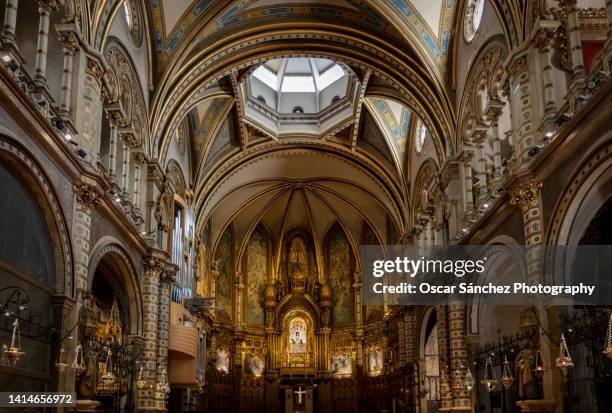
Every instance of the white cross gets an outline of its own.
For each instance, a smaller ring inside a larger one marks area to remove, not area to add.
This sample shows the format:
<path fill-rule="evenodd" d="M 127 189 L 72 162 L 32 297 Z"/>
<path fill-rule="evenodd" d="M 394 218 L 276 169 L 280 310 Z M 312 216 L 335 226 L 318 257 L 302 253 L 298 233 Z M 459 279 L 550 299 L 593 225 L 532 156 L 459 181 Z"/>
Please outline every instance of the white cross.
<path fill-rule="evenodd" d="M 301 389 L 303 388 L 300 386 L 297 388 L 299 389 L 293 392 L 298 396 L 298 404 L 301 404 L 302 402 L 302 395 L 306 394 L 306 391 Z"/>

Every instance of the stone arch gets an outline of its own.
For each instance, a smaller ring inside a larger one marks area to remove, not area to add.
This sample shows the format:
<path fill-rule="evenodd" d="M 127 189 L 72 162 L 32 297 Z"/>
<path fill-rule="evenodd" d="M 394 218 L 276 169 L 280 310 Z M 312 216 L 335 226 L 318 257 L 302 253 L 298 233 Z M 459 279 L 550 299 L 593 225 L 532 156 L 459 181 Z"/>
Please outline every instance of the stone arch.
<path fill-rule="evenodd" d="M 13 139 L 13 134 L 8 130 L 0 125 L 0 161 L 11 166 L 15 173 L 19 175 L 28 185 L 41 209 L 53 243 L 57 247 L 53 250 L 55 270 L 55 283 L 53 287 L 54 293 L 75 297 L 74 267 L 71 243 L 68 230 L 67 219 L 64 214 L 65 209 L 60 203 L 55 189 L 46 173 L 32 154 Z"/>
<path fill-rule="evenodd" d="M 119 272 L 110 274 L 107 280 L 114 289 L 123 307 L 127 312 L 126 316 L 129 322 L 129 333 L 135 335 L 141 335 L 143 327 L 143 306 L 141 293 L 139 279 L 132 261 L 119 241 L 112 237 L 107 236 L 100 239 L 91 249 L 87 281 L 88 283 L 87 288 L 90 290 L 93 284 L 95 274 L 100 265 L 103 261 L 113 267 L 112 269 Z"/>

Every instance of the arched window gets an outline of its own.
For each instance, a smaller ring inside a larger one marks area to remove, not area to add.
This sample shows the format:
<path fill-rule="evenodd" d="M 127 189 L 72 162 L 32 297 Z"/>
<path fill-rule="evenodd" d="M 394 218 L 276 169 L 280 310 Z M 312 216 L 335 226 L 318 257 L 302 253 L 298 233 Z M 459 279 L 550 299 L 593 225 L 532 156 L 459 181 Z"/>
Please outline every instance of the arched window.
<path fill-rule="evenodd" d="M 131 6 L 129 0 L 123 0 L 123 5 L 125 18 L 127 25 L 130 30 L 132 30 L 133 26 L 133 19 Z"/>
<path fill-rule="evenodd" d="M 464 36 L 466 41 L 468 42 L 472 41 L 480 25 L 482 19 L 484 8 L 484 4 L 485 0 L 470 0 L 466 3 L 466 7 L 464 15 Z"/>
<path fill-rule="evenodd" d="M 0 204 L 0 261 L 10 267 L 13 271 L 32 279 L 46 288 L 51 288 L 54 276 L 53 250 L 48 228 L 40 208 L 33 195 L 21 181 L 6 168 L 0 165 L 0 199 L 4 200 Z"/>
<path fill-rule="evenodd" d="M 289 328 L 289 345 L 290 353 L 306 353 L 307 345 L 307 327 L 306 323 L 303 318 L 296 317 L 290 321 Z"/>
<path fill-rule="evenodd" d="M 427 129 L 424 123 L 419 119 L 417 122 L 416 126 L 415 139 L 415 146 L 417 153 L 420 153 L 427 135 Z"/>

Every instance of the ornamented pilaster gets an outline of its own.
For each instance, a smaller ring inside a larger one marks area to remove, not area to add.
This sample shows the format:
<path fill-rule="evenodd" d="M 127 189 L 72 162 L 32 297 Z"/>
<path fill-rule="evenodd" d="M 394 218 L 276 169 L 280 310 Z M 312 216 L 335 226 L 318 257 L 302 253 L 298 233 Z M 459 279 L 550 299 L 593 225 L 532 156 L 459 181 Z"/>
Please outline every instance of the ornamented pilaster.
<path fill-rule="evenodd" d="M 177 266 L 170 263 L 166 263 L 164 271 L 160 272 L 159 285 L 158 313 L 157 344 L 157 382 L 161 382 L 164 369 L 168 372 L 168 350 L 169 336 L 170 314 L 171 288 L 178 270 Z M 156 400 L 158 409 L 165 409 L 165 398 Z"/>
<path fill-rule="evenodd" d="M 447 409 L 452 408 L 454 404 L 453 400 L 453 396 L 451 392 L 451 384 L 450 377 L 451 373 L 449 356 L 449 340 L 448 317 L 448 305 L 437 305 L 436 308 L 437 321 L 438 341 L 439 366 L 441 374 L 440 379 L 440 391 L 442 402 L 442 408 Z"/>
<path fill-rule="evenodd" d="M 540 198 L 542 183 L 534 180 L 526 182 L 520 183 L 511 191 L 511 204 L 517 206 L 521 211 L 523 215 L 523 219 L 525 239 L 526 246 L 531 248 L 527 248 L 527 266 L 528 282 L 533 282 L 541 279 L 541 252 L 539 248 L 532 247 L 543 243 L 543 227 L 542 210 Z"/>
<path fill-rule="evenodd" d="M 571 55 L 573 77 L 571 89 L 577 87 L 584 83 L 585 77 L 584 59 L 582 49 L 582 44 L 580 32 L 578 10 L 578 4 L 577 0 L 559 0 L 559 6 L 566 10 L 570 51 Z"/>
<path fill-rule="evenodd" d="M 39 26 L 37 42 L 35 73 L 35 80 L 41 84 L 46 85 L 46 68 L 48 48 L 48 39 L 49 33 L 50 15 L 58 10 L 60 4 L 55 0 L 38 0 L 39 8 Z"/>
<path fill-rule="evenodd" d="M 133 200 L 133 204 L 135 208 L 136 213 L 140 216 L 140 203 L 141 181 L 141 167 L 146 164 L 146 158 L 143 152 L 136 152 L 132 154 L 132 159 L 134 163 L 134 179 Z"/>
<path fill-rule="evenodd" d="M 538 48 L 542 77 L 542 83 L 544 110 L 543 117 L 550 121 L 554 116 L 557 110 L 557 106 L 554 94 L 554 85 L 552 76 L 551 49 L 552 42 L 555 36 L 555 31 L 559 25 L 559 22 L 545 21 L 550 22 L 549 27 L 545 27 L 541 20 L 539 23 L 542 27 L 537 30 L 534 37 L 534 46 Z"/>
<path fill-rule="evenodd" d="M 139 390 L 138 407 L 139 411 L 156 410 L 155 387 L 155 383 L 157 380 L 157 338 L 159 306 L 159 290 L 160 276 L 165 268 L 168 255 L 161 251 L 153 250 L 143 261 L 144 270 L 142 290 L 144 346 L 141 359 L 144 372 L 149 382 L 149 387 Z"/>
<path fill-rule="evenodd" d="M 491 135 L 493 144 L 494 156 L 494 176 L 497 181 L 502 175 L 501 143 L 499 133 L 499 119 L 502 114 L 503 104 L 499 99 L 491 99 L 488 104 L 487 109 L 487 119 L 490 123 L 491 127 Z"/>
<path fill-rule="evenodd" d="M 76 183 L 73 187 L 73 191 L 75 194 L 75 210 L 73 226 L 74 253 L 75 275 L 77 291 L 87 289 L 87 283 L 89 264 L 91 215 L 94 209 L 100 202 L 98 193 L 94 188 L 95 182 L 84 181 Z"/>

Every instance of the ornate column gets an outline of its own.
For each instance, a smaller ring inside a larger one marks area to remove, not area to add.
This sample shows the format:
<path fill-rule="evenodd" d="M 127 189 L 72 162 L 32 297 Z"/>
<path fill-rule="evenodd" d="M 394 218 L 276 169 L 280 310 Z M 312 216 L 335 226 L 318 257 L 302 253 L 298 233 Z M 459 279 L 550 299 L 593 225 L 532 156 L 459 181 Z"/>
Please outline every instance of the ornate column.
<path fill-rule="evenodd" d="M 71 32 L 65 32 L 60 35 L 59 40 L 62 43 L 64 56 L 63 62 L 62 85 L 62 90 L 60 100 L 60 114 L 66 119 L 71 117 L 71 93 L 73 77 L 72 75 L 73 63 L 73 56 L 80 48 L 79 40 L 75 33 Z"/>
<path fill-rule="evenodd" d="M 577 0 L 562 0 L 558 2 L 560 7 L 565 8 L 567 15 L 568 34 L 572 65 L 573 78 L 570 90 L 575 88 L 583 83 L 585 79 L 585 74 L 584 59 L 582 51 L 582 43 L 579 25 L 578 4 Z"/>
<path fill-rule="evenodd" d="M 448 318 L 449 322 L 450 366 L 449 372 L 451 375 L 449 378 L 452 387 L 456 380 L 463 380 L 468 365 L 467 354 L 467 350 L 465 340 L 465 305 L 458 303 L 448 306 L 449 314 Z M 472 411 L 470 392 L 466 389 L 462 387 L 461 391 L 453 390 L 453 397 L 454 411 Z"/>
<path fill-rule="evenodd" d="M 528 54 L 526 50 L 521 50 L 510 56 L 505 66 L 510 93 L 511 111 L 513 123 L 513 131 L 516 131 L 515 154 L 518 169 L 523 164 L 528 161 L 530 148 L 535 144 L 534 135 L 535 131 L 533 125 L 535 108 L 532 101 L 533 97 L 532 88 L 528 68 Z"/>
<path fill-rule="evenodd" d="M 331 289 L 326 283 L 322 283 L 320 290 L 320 302 L 322 317 L 322 326 L 319 333 L 319 351 L 318 370 L 324 372 L 330 372 L 329 338 L 331 321 Z"/>
<path fill-rule="evenodd" d="M 159 281 L 158 315 L 157 326 L 157 357 L 156 361 L 157 367 L 157 383 L 162 381 L 163 370 L 168 371 L 168 346 L 169 336 L 170 314 L 171 287 L 179 267 L 171 263 L 166 263 L 164 271 L 160 272 Z M 157 408 L 161 409 L 165 409 L 166 397 L 156 399 Z"/>
<path fill-rule="evenodd" d="M 484 147 L 487 136 L 488 127 L 483 122 L 477 122 L 472 133 L 472 141 L 476 147 L 477 165 L 477 171 L 479 183 L 479 188 L 480 188 L 478 200 L 481 204 L 488 196 L 486 168 L 487 162 Z"/>
<path fill-rule="evenodd" d="M 149 382 L 149 386 L 139 390 L 138 405 L 138 411 L 150 411 L 156 409 L 155 390 L 155 386 L 157 379 L 157 370 L 156 366 L 157 358 L 157 342 L 159 303 L 159 290 L 160 276 L 164 270 L 168 258 L 165 252 L 158 250 L 152 250 L 144 260 L 144 270 L 142 288 L 143 318 L 144 347 L 141 358 L 143 369 Z"/>
<path fill-rule="evenodd" d="M 135 208 L 135 212 L 140 216 L 140 203 L 141 181 L 141 166 L 145 164 L 146 160 L 144 153 L 140 152 L 134 152 L 132 156 L 134 163 L 134 177 L 133 200 L 133 204 Z"/>
<path fill-rule="evenodd" d="M 438 340 L 439 363 L 441 375 L 440 378 L 440 392 L 442 400 L 442 408 L 448 410 L 453 407 L 454 404 L 451 389 L 451 383 L 450 378 L 451 374 L 449 361 L 449 342 L 448 319 L 448 306 L 443 304 L 441 305 L 436 305 Z"/>
<path fill-rule="evenodd" d="M 95 181 L 84 180 L 76 184 L 72 187 L 75 194 L 75 202 L 76 206 L 72 228 L 73 232 L 72 236 L 75 248 L 74 255 L 76 290 L 81 291 L 88 289 L 88 278 L 90 247 L 90 238 L 91 216 L 93 210 L 100 202 L 99 195 L 94 187 Z"/>
<path fill-rule="evenodd" d="M 39 8 L 38 7 L 39 14 L 39 26 L 37 44 L 35 74 L 34 78 L 38 83 L 46 85 L 46 69 L 48 46 L 48 40 L 50 19 L 50 15 L 58 10 L 59 6 L 58 2 L 55 0 L 38 0 Z"/>
<path fill-rule="evenodd" d="M 7 0 L 6 3 L 5 9 L 4 24 L 2 32 L 1 39 L 4 42 L 15 44 L 16 42 L 16 35 L 15 35 L 17 19 L 18 0 Z"/>
<path fill-rule="evenodd" d="M 129 199 L 129 177 L 130 155 L 130 145 L 127 139 L 122 138 L 121 141 L 123 153 L 122 166 L 122 175 L 121 184 L 122 198 Z"/>
<path fill-rule="evenodd" d="M 499 119 L 502 113 L 503 103 L 497 99 L 491 99 L 487 106 L 487 119 L 490 123 L 491 127 L 491 135 L 493 144 L 494 156 L 494 171 L 495 169 L 494 178 L 498 182 L 502 175 L 501 143 L 499 133 Z"/>
<path fill-rule="evenodd" d="M 543 117 L 545 121 L 552 121 L 557 111 L 557 106 L 554 93 L 554 86 L 552 74 L 551 52 L 551 45 L 555 31 L 559 24 L 557 21 L 554 26 L 548 27 L 541 27 L 535 32 L 534 43 L 535 47 L 538 48 L 542 78 L 543 108 Z"/>

